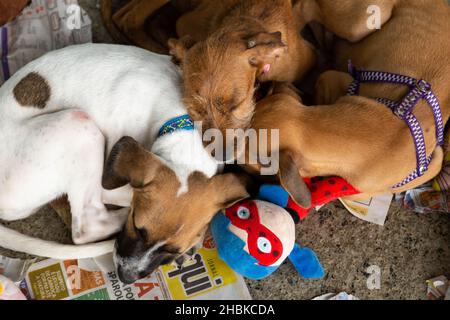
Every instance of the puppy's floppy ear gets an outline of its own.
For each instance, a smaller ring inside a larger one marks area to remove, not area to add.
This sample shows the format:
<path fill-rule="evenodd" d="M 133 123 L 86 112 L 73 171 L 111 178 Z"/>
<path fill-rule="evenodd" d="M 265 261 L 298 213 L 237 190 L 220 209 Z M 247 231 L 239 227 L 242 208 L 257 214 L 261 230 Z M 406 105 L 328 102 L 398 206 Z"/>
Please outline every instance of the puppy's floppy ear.
<path fill-rule="evenodd" d="M 279 173 L 279 177 L 281 184 L 286 190 L 292 198 L 300 207 L 308 209 L 311 207 L 311 194 L 303 179 L 299 174 L 299 170 L 290 152 L 286 151 L 280 151 L 280 157 L 279 162 L 280 166 Z"/>
<path fill-rule="evenodd" d="M 156 156 L 139 145 L 139 143 L 130 137 L 123 137 L 117 142 L 113 148 L 105 165 L 102 180 L 103 187 L 108 190 L 112 190 L 123 186 L 129 183 L 134 188 L 140 188 L 152 181 L 156 173 L 161 169 L 162 165 L 161 161 Z"/>
<path fill-rule="evenodd" d="M 181 64 L 184 60 L 186 53 L 189 49 L 195 45 L 195 41 L 194 40 L 191 36 L 187 35 L 179 39 L 172 38 L 168 40 L 168 44 L 170 55 L 172 56 L 174 63 L 179 64 Z"/>
<path fill-rule="evenodd" d="M 211 190 L 213 190 L 215 194 L 217 206 L 221 209 L 225 209 L 235 204 L 240 201 L 250 197 L 248 190 L 252 189 L 253 183 L 251 179 L 247 174 L 238 173 L 227 173 L 214 176 L 211 180 Z"/>
<path fill-rule="evenodd" d="M 261 32 L 251 36 L 244 39 L 246 42 L 247 50 L 249 54 L 249 63 L 260 71 L 263 72 L 267 72 L 270 70 L 270 66 L 276 58 L 285 51 L 287 48 L 286 44 L 282 41 L 282 36 L 281 32 L 268 33 L 266 32 Z"/>

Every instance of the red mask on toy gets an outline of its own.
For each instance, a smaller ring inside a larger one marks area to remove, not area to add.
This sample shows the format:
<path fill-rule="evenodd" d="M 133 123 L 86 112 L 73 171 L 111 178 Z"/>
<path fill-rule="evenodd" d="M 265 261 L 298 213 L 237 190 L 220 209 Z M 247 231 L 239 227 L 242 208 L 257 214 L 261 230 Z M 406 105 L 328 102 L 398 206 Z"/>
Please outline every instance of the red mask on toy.
<path fill-rule="evenodd" d="M 274 233 L 261 223 L 257 205 L 254 201 L 245 201 L 240 203 L 239 203 L 226 210 L 226 216 L 231 222 L 231 224 L 247 233 L 247 242 L 249 253 L 263 266 L 269 266 L 275 263 L 283 253 L 283 246 L 281 241 Z"/>

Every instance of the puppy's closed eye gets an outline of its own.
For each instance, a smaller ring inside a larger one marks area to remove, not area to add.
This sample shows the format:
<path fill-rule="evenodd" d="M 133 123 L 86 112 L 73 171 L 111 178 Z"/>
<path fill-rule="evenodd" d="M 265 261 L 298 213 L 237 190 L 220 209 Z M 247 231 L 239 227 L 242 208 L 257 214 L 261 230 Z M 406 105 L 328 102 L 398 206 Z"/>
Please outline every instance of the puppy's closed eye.
<path fill-rule="evenodd" d="M 161 265 L 166 265 L 171 263 L 175 261 L 180 257 L 182 257 L 180 253 L 178 252 L 174 252 L 160 251 L 159 250 L 158 255 L 162 256 Z"/>
<path fill-rule="evenodd" d="M 148 234 L 146 230 L 147 229 L 141 228 L 136 228 L 136 232 L 140 239 L 141 240 L 145 242 L 148 240 Z"/>
<path fill-rule="evenodd" d="M 175 256 L 171 255 L 167 255 L 169 256 L 164 257 L 161 262 L 161 265 L 166 265 L 171 263 L 175 260 Z"/>
<path fill-rule="evenodd" d="M 165 245 L 161 247 L 157 250 L 158 255 L 159 254 L 175 255 L 179 255 L 181 254 L 180 249 L 174 246 L 170 245 Z"/>

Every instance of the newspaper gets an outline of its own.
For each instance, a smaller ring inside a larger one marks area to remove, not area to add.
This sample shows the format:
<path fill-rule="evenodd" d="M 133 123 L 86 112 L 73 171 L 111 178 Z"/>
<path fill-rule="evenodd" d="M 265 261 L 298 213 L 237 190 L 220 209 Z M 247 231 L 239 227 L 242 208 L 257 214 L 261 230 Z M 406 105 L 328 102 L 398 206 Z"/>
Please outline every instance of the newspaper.
<path fill-rule="evenodd" d="M 194 256 L 192 260 L 180 269 L 174 265 L 168 265 L 161 267 L 151 275 L 130 285 L 126 285 L 120 281 L 114 267 L 112 254 L 93 259 L 59 261 L 51 259 L 32 264 L 26 273 L 25 279 L 17 284 L 28 299 L 41 300 L 207 300 L 250 300 L 251 296 L 243 278 L 232 270 L 219 258 L 217 249 L 211 235 L 207 235 L 202 247 Z"/>
<path fill-rule="evenodd" d="M 345 292 L 342 292 L 338 294 L 332 293 L 325 294 L 317 297 L 311 300 L 328 300 L 345 301 L 360 300 L 360 299 L 356 297 Z"/>
<path fill-rule="evenodd" d="M 427 285 L 427 296 L 429 300 L 450 300 L 450 282 L 445 276 L 441 276 L 426 281 Z"/>
<path fill-rule="evenodd" d="M 379 225 L 384 226 L 393 198 L 393 194 L 385 194 L 383 195 L 377 196 L 369 199 L 365 201 L 353 201 L 345 199 L 340 199 L 340 200 L 347 210 L 355 216 L 365 221 Z"/>
<path fill-rule="evenodd" d="M 437 191 L 432 188 L 430 184 L 426 184 L 422 186 L 415 189 L 410 190 L 398 196 L 397 199 L 404 207 L 418 213 L 450 213 L 450 191 Z"/>
<path fill-rule="evenodd" d="M 24 65 L 50 51 L 58 49 L 74 44 L 79 44 L 88 42 L 92 42 L 91 21 L 88 15 L 78 4 L 77 0 L 32 0 L 31 5 L 25 8 L 22 14 L 13 21 L 0 28 L 0 85 Z"/>
<path fill-rule="evenodd" d="M 26 272 L 31 265 L 35 261 L 34 259 L 28 260 L 15 259 L 2 256 L 0 256 L 0 274 L 8 278 L 14 282 L 19 282 L 25 278 Z"/>

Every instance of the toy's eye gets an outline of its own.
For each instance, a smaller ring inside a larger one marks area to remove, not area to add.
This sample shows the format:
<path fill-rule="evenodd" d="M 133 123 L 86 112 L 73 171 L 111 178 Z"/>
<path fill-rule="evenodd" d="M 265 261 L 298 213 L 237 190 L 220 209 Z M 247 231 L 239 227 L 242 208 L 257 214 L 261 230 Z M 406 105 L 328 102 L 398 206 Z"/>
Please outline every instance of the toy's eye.
<path fill-rule="evenodd" d="M 240 207 L 237 211 L 237 215 L 240 219 L 245 220 L 249 219 L 250 217 L 250 212 L 248 208 L 244 207 Z"/>
<path fill-rule="evenodd" d="M 267 238 L 263 237 L 259 237 L 257 240 L 257 245 L 259 250 L 264 253 L 270 253 L 272 250 L 272 246 L 270 242 Z"/>

